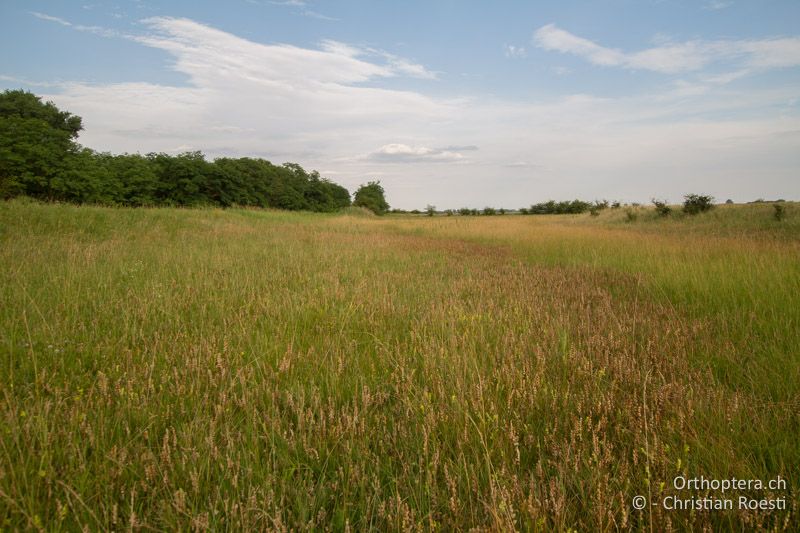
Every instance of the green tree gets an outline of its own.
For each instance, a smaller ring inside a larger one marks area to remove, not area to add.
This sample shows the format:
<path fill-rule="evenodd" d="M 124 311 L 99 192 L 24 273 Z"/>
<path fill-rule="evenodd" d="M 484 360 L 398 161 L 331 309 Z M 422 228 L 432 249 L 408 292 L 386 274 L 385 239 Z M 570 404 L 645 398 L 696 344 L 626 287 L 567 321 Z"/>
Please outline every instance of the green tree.
<path fill-rule="evenodd" d="M 187 206 L 209 204 L 213 202 L 209 195 L 210 191 L 208 176 L 211 164 L 206 162 L 202 153 L 196 151 L 183 153 L 176 156 L 171 156 L 167 154 L 150 154 L 149 157 L 155 168 L 159 183 L 156 194 L 160 204 L 173 205 Z"/>
<path fill-rule="evenodd" d="M 389 205 L 385 198 L 385 192 L 379 181 L 372 181 L 362 186 L 355 192 L 353 205 L 364 207 L 371 210 L 376 214 L 381 215 L 388 211 Z"/>
<path fill-rule="evenodd" d="M 41 98 L 29 92 L 21 90 L 6 90 L 0 96 L 0 117 L 15 117 L 23 119 L 43 121 L 53 128 L 68 133 L 70 138 L 76 139 L 82 128 L 82 118 L 68 112 L 59 110 L 52 102 L 42 102 Z"/>
<path fill-rule="evenodd" d="M 79 150 L 74 141 L 82 127 L 80 118 L 59 110 L 52 102 L 43 103 L 39 97 L 23 90 L 7 90 L 0 94 L 0 197 L 7 198 L 23 194 L 46 199 L 57 199 L 57 192 L 53 188 L 53 180 L 59 177 L 67 168 L 69 159 Z"/>
<path fill-rule="evenodd" d="M 98 154 L 87 148 L 82 148 L 67 158 L 61 171 L 50 181 L 51 198 L 76 203 L 113 204 L 122 204 L 122 188 L 117 176 L 107 163 L 107 158 L 112 157 L 108 154 Z"/>
<path fill-rule="evenodd" d="M 119 187 L 119 195 L 118 202 L 130 206 L 148 206 L 157 204 L 156 192 L 158 185 L 158 178 L 155 167 L 151 160 L 139 154 L 125 154 L 115 156 L 108 154 L 101 155 Z"/>

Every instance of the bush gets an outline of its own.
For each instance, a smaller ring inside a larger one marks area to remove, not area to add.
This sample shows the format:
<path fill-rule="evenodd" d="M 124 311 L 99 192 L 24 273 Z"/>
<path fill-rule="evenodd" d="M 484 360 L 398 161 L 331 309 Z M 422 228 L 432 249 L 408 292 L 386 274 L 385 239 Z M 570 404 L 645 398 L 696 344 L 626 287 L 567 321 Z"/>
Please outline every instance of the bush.
<path fill-rule="evenodd" d="M 365 185 L 361 185 L 354 195 L 353 205 L 367 208 L 377 215 L 381 215 L 387 212 L 390 206 L 385 199 L 384 190 L 379 181 L 371 181 Z"/>
<path fill-rule="evenodd" d="M 625 210 L 626 220 L 626 222 L 632 222 L 636 221 L 638 217 L 637 213 L 632 210 L 632 209 L 629 208 Z"/>
<path fill-rule="evenodd" d="M 482 214 L 487 216 L 491 216 L 496 214 L 496 210 L 494 208 L 490 207 L 485 207 L 483 210 Z"/>
<path fill-rule="evenodd" d="M 774 215 L 775 220 L 780 221 L 784 219 L 786 214 L 785 206 L 781 204 L 777 203 L 773 204 L 774 212 L 773 217 Z"/>
<path fill-rule="evenodd" d="M 707 195 L 688 194 L 684 196 L 685 200 L 683 206 L 683 211 L 688 214 L 693 215 L 712 210 L 713 206 L 714 197 Z"/>
<path fill-rule="evenodd" d="M 655 207 L 656 212 L 661 216 L 665 217 L 670 215 L 672 210 L 666 202 L 667 201 L 663 201 L 652 199 L 652 202 Z"/>

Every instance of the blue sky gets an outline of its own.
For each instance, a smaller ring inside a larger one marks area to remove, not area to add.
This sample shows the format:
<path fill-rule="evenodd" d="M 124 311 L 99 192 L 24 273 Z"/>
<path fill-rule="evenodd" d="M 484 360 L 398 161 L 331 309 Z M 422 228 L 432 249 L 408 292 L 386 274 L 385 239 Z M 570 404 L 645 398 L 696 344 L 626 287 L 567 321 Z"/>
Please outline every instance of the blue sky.
<path fill-rule="evenodd" d="M 522 206 L 547 199 L 602 198 L 647 202 L 652 196 L 676 202 L 689 191 L 742 201 L 778 197 L 800 199 L 800 2 L 759 0 L 559 2 L 232 0 L 225 2 L 169 1 L 70 2 L 6 0 L 0 6 L 0 88 L 26 88 L 85 118 L 80 142 L 101 151 L 133 152 L 201 150 L 209 156 L 259 156 L 275 162 L 295 161 L 351 188 L 372 179 L 381 179 L 391 204 L 399 207 Z"/>

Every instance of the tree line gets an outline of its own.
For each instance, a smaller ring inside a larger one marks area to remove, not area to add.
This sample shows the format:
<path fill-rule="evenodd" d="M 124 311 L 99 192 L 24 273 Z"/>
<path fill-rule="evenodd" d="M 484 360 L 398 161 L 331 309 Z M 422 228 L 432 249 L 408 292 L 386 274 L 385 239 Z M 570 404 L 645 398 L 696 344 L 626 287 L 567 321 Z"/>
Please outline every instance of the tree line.
<path fill-rule="evenodd" d="M 287 163 L 279 166 L 258 158 L 221 158 L 208 162 L 201 152 L 189 152 L 176 155 L 161 153 L 116 155 L 98 152 L 81 146 L 75 141 L 83 127 L 81 118 L 65 111 L 27 91 L 8 90 L 0 94 L 0 198 L 6 199 L 22 195 L 44 200 L 131 206 L 256 206 L 291 210 L 334 211 L 351 205 L 350 194 L 346 188 L 320 176 L 317 171 L 307 172 L 299 164 Z M 356 199 L 382 210 L 388 209 L 379 184 L 371 182 L 356 193 Z"/>
<path fill-rule="evenodd" d="M 220 158 L 209 162 L 199 150 L 173 155 L 161 153 L 115 155 L 86 148 L 76 142 L 83 125 L 80 117 L 59 109 L 51 102 L 43 102 L 40 97 L 24 90 L 7 90 L 0 94 L 0 199 L 26 196 L 43 200 L 130 206 L 244 206 L 325 212 L 333 212 L 351 205 L 350 193 L 346 188 L 320 176 L 317 171 L 308 172 L 296 163 L 275 164 L 260 158 Z M 598 201 L 589 202 L 576 199 L 569 201 L 547 201 L 516 210 L 522 215 L 599 213 L 603 209 L 621 207 L 619 202 Z M 383 187 L 376 181 L 370 181 L 355 192 L 352 205 L 366 208 L 379 215 L 387 212 L 421 214 L 421 211 L 390 210 Z M 696 214 L 713 208 L 713 196 L 691 194 L 685 196 L 683 211 L 688 214 Z M 469 208 L 442 211 L 446 215 L 503 215 L 512 211 L 487 207 L 481 210 Z M 661 216 L 669 216 L 672 210 L 665 201 L 652 199 L 656 210 Z M 435 206 L 428 205 L 424 212 L 431 217 L 437 213 Z M 776 218 L 783 218 L 782 206 L 780 213 L 776 207 Z"/>

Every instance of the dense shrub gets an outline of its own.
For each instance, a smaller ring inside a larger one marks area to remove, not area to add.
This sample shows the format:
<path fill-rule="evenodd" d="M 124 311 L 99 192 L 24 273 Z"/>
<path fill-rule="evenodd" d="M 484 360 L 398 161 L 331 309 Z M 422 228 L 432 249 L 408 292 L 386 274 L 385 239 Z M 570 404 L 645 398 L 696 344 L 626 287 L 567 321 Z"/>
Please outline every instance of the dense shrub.
<path fill-rule="evenodd" d="M 588 211 L 592 204 L 588 202 L 577 200 L 556 202 L 552 200 L 542 203 L 532 205 L 528 210 L 528 214 L 580 214 Z"/>
<path fill-rule="evenodd" d="M 711 210 L 714 206 L 713 202 L 714 198 L 708 195 L 688 194 L 684 198 L 683 211 L 688 214 L 693 215 Z"/>
<path fill-rule="evenodd" d="M 652 198 L 652 202 L 658 215 L 665 217 L 670 215 L 672 211 L 671 207 L 664 201 L 657 200 Z"/>

